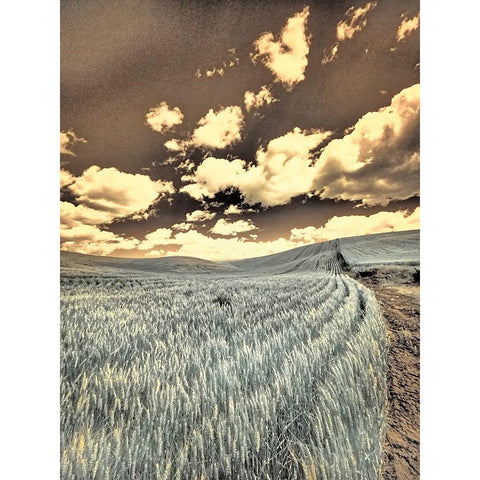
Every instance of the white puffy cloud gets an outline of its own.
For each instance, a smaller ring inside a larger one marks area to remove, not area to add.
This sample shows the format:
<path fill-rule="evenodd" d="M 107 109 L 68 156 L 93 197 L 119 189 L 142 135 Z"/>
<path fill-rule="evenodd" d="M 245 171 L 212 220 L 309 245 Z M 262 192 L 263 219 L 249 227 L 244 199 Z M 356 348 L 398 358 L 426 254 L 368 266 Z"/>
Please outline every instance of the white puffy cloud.
<path fill-rule="evenodd" d="M 181 124 L 183 120 L 183 115 L 181 111 L 178 107 L 170 108 L 166 102 L 161 102 L 159 105 L 151 109 L 146 115 L 146 123 L 156 132 L 163 133 L 175 126 Z"/>
<path fill-rule="evenodd" d="M 166 251 L 159 249 L 161 250 L 155 250 L 157 249 L 153 250 L 152 250 L 145 253 L 145 256 L 157 257 L 161 257 L 165 256 Z"/>
<path fill-rule="evenodd" d="M 63 228 L 70 228 L 81 225 L 96 225 L 108 223 L 111 223 L 115 216 L 112 212 L 93 209 L 81 204 L 79 205 L 75 205 L 69 202 L 61 201 L 60 204 L 60 223 Z"/>
<path fill-rule="evenodd" d="M 192 212 L 187 214 L 186 215 L 186 221 L 189 222 L 201 222 L 209 220 L 215 217 L 216 213 L 212 212 L 209 212 L 201 210 L 196 210 Z"/>
<path fill-rule="evenodd" d="M 76 143 L 88 143 L 85 139 L 77 136 L 73 130 L 67 131 L 60 131 L 60 153 L 75 156 L 75 152 L 71 151 L 71 147 Z"/>
<path fill-rule="evenodd" d="M 338 21 L 336 35 L 338 41 L 341 41 L 352 38 L 354 34 L 362 30 L 366 26 L 367 22 L 366 16 L 368 12 L 374 8 L 378 4 L 375 2 L 369 2 L 360 8 L 350 7 L 345 14 L 346 19 L 339 22 Z"/>
<path fill-rule="evenodd" d="M 171 139 L 167 141 L 164 144 L 166 148 L 172 151 L 182 151 L 184 148 L 184 144 L 181 140 L 175 139 Z"/>
<path fill-rule="evenodd" d="M 190 183 L 180 188 L 180 192 L 186 193 L 196 200 L 202 201 L 204 196 L 211 196 L 210 190 L 206 187 L 198 183 Z M 195 176 L 189 176 L 188 179 L 195 180 Z M 182 179 L 186 179 L 188 177 L 182 177 Z"/>
<path fill-rule="evenodd" d="M 154 201 L 168 193 L 174 193 L 172 182 L 156 181 L 151 180 L 149 176 L 140 174 L 133 174 L 122 172 L 113 167 L 103 169 L 97 166 L 92 166 L 83 172 L 80 177 L 76 177 L 74 183 L 70 185 L 70 189 L 80 203 L 94 209 L 111 213 L 115 216 L 122 217 L 147 209 Z"/>
<path fill-rule="evenodd" d="M 315 192 L 322 198 L 330 198 L 348 200 L 360 200 L 365 204 L 387 204 L 392 200 L 406 199 L 419 193 L 419 148 L 420 86 L 416 84 L 403 90 L 392 98 L 391 104 L 374 112 L 367 113 L 356 123 L 351 131 L 341 139 L 332 140 L 323 150 L 314 167 L 314 180 Z"/>
<path fill-rule="evenodd" d="M 272 94 L 270 88 L 266 86 L 262 86 L 260 90 L 257 94 L 251 91 L 246 91 L 244 95 L 244 101 L 247 111 L 250 111 L 252 109 L 257 109 L 265 105 L 269 105 L 277 100 Z"/>
<path fill-rule="evenodd" d="M 70 228 L 62 226 L 60 230 L 60 242 L 62 250 L 81 253 L 97 255 L 108 255 L 117 250 L 130 250 L 134 249 L 139 245 L 139 241 L 134 238 L 127 238 L 117 235 L 112 232 L 100 230 L 99 226 L 91 225 L 77 225 Z"/>
<path fill-rule="evenodd" d="M 206 158 L 191 175 L 184 176 L 181 180 L 192 182 L 179 190 L 199 200 L 231 187 L 237 187 L 242 193 L 249 204 L 262 203 L 265 207 L 288 203 L 294 196 L 313 193 L 322 198 L 327 198 L 360 201 L 364 204 L 387 204 L 393 200 L 402 200 L 419 194 L 419 126 L 420 88 L 417 84 L 403 90 L 392 98 L 390 105 L 366 114 L 347 130 L 344 137 L 330 141 L 323 149 L 320 155 L 314 157 L 311 151 L 320 145 L 331 133 L 318 130 L 308 133 L 297 128 L 283 136 L 270 141 L 266 149 L 259 149 L 256 156 L 257 165 L 249 165 L 241 159 L 229 160 L 211 157 Z"/>
<path fill-rule="evenodd" d="M 60 204 L 61 238 L 61 248 L 68 251 L 100 255 L 108 255 L 117 250 L 130 250 L 136 248 L 140 242 L 134 238 L 128 238 L 100 228 L 99 225 L 112 223 L 114 219 L 128 216 L 133 214 L 134 219 L 148 218 L 149 214 L 147 210 L 156 200 L 167 193 L 173 193 L 173 187 L 170 182 L 152 181 L 147 175 L 123 173 L 114 168 L 101 169 L 97 166 L 92 166 L 83 172 L 81 176 L 75 177 L 67 172 L 62 174 L 71 192 L 75 195 L 78 205 L 63 201 Z"/>
<path fill-rule="evenodd" d="M 171 236 L 169 229 L 160 229 L 148 235 L 146 239 L 138 245 L 139 250 L 159 251 L 160 247 L 172 246 L 179 246 L 179 250 L 174 252 L 170 250 L 165 255 L 170 256 L 182 255 L 214 260 L 229 260 L 255 257 L 277 253 L 297 247 L 309 244 L 343 237 L 385 232 L 415 229 L 419 228 L 420 209 L 418 208 L 413 212 L 404 211 L 390 212 L 381 212 L 368 216 L 355 216 L 333 217 L 322 227 L 318 228 L 311 226 L 299 229 L 295 228 L 291 230 L 289 238 L 280 238 L 270 241 L 255 241 L 256 235 L 252 234 L 252 239 L 235 236 L 228 238 L 214 238 L 192 229 L 186 232 L 179 232 Z"/>
<path fill-rule="evenodd" d="M 212 108 L 198 123 L 198 127 L 194 131 L 189 143 L 195 146 L 211 148 L 224 148 L 236 142 L 241 140 L 241 133 L 244 123 L 244 118 L 241 108 L 237 106 L 228 106 L 215 112 Z"/>
<path fill-rule="evenodd" d="M 310 36 L 306 34 L 306 25 L 309 14 L 309 7 L 307 6 L 300 12 L 296 13 L 293 17 L 289 18 L 285 26 L 281 32 L 279 40 L 275 41 L 274 36 L 272 32 L 262 34 L 254 43 L 255 53 L 252 57 L 253 62 L 258 58 L 261 58 L 264 64 L 273 74 L 275 82 L 281 82 L 287 89 L 291 89 L 296 84 L 304 80 L 305 76 L 304 73 L 308 63 L 308 58 L 310 42 Z"/>
<path fill-rule="evenodd" d="M 184 181 L 191 180 L 195 182 L 183 187 L 180 191 L 187 193 L 199 200 L 204 196 L 211 197 L 217 192 L 231 186 L 239 188 L 244 195 L 247 202 L 253 204 L 259 202 L 266 206 L 280 205 L 288 202 L 292 197 L 309 191 L 313 188 L 312 181 L 313 172 L 311 150 L 320 145 L 332 133 L 319 130 L 308 132 L 296 128 L 283 136 L 270 141 L 266 149 L 258 149 L 257 154 L 257 166 L 248 166 L 245 161 L 238 159 L 232 161 L 211 157 L 206 158 L 197 168 L 195 172 L 191 175 L 183 177 Z"/>
<path fill-rule="evenodd" d="M 208 113 L 197 122 L 197 128 L 195 128 L 190 138 L 184 140 L 176 139 L 170 139 L 164 143 L 165 147 L 170 150 L 176 152 L 185 152 L 188 147 L 212 148 L 217 149 L 224 148 L 241 140 L 241 134 L 244 124 L 244 118 L 242 110 L 239 106 L 230 106 L 221 108 L 216 111 L 210 109 Z"/>
<path fill-rule="evenodd" d="M 224 219 L 219 219 L 213 227 L 209 231 L 216 234 L 226 236 L 235 236 L 239 233 L 255 230 L 257 227 L 249 220 L 240 220 L 232 222 L 229 222 Z"/>
<path fill-rule="evenodd" d="M 224 212 L 225 215 L 240 214 L 242 213 L 242 210 L 235 205 L 230 205 Z"/>
<path fill-rule="evenodd" d="M 180 245 L 180 249 L 175 252 L 167 252 L 168 257 L 177 255 L 197 257 L 212 260 L 229 260 L 262 256 L 287 250 L 299 245 L 298 244 L 282 238 L 276 240 L 264 242 L 251 241 L 242 237 L 220 238 L 213 238 L 206 235 L 202 234 L 195 230 L 192 230 L 185 233 L 178 233 L 175 237 L 175 239 L 170 241 L 170 244 Z"/>
<path fill-rule="evenodd" d="M 168 228 L 158 228 L 158 229 L 146 235 L 144 240 L 138 245 L 138 250 L 150 250 L 159 245 L 164 245 L 168 244 L 168 242 L 172 235 L 172 230 Z"/>
<path fill-rule="evenodd" d="M 396 37 L 398 42 L 403 40 L 414 31 L 419 28 L 420 12 L 414 18 L 408 18 L 404 15 L 401 23 L 398 28 Z"/>
<path fill-rule="evenodd" d="M 183 231 L 187 231 L 194 227 L 192 223 L 180 222 L 182 223 L 177 223 L 172 225 L 172 229 L 174 230 Z"/>
<path fill-rule="evenodd" d="M 317 228 L 310 226 L 299 229 L 295 228 L 291 230 L 291 241 L 303 244 L 313 243 L 345 237 L 406 230 L 419 229 L 420 223 L 420 207 L 418 207 L 412 212 L 405 211 L 389 212 L 381 212 L 367 216 L 355 215 L 338 217 L 336 216 L 328 220 L 324 227 Z"/>
<path fill-rule="evenodd" d="M 60 168 L 60 187 L 62 188 L 69 185 L 74 182 L 75 177 L 68 171 L 64 169 Z"/>

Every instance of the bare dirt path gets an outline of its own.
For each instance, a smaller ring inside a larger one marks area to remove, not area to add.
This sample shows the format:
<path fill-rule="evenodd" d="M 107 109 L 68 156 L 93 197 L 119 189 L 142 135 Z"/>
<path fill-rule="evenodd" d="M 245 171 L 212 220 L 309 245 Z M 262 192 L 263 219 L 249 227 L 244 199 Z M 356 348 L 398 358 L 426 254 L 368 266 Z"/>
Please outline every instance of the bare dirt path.
<path fill-rule="evenodd" d="M 349 272 L 351 276 L 372 290 L 383 309 L 383 313 L 387 322 L 389 350 L 388 401 L 388 425 L 385 449 L 386 454 L 382 475 L 383 480 L 412 480 L 420 478 L 420 386 L 419 382 L 420 370 L 420 331 L 419 324 L 420 316 L 419 281 L 412 274 L 415 270 L 411 268 L 403 270 L 387 268 L 372 269 L 361 274 Z"/>

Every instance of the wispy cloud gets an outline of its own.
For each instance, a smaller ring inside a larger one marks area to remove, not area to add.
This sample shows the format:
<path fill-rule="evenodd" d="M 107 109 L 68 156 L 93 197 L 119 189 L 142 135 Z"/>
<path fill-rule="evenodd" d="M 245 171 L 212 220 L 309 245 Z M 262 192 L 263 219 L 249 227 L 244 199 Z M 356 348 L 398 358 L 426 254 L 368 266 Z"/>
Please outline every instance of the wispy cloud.
<path fill-rule="evenodd" d="M 75 178 L 70 172 L 62 168 L 60 170 L 60 187 L 62 188 L 71 184 L 74 182 Z"/>
<path fill-rule="evenodd" d="M 211 78 L 215 76 L 223 77 L 226 71 L 239 65 L 239 59 L 236 55 L 236 48 L 231 48 L 228 52 L 228 58 L 222 62 L 220 66 L 213 66 L 204 70 L 197 69 L 195 73 L 195 78 L 203 78 L 201 77 Z"/>
<path fill-rule="evenodd" d="M 366 16 L 368 12 L 374 8 L 378 4 L 375 2 L 369 2 L 362 7 L 357 8 L 351 7 L 348 9 L 345 15 L 345 20 L 338 22 L 336 32 L 337 41 L 343 41 L 347 39 L 351 39 L 355 33 L 360 32 L 367 24 L 367 20 Z"/>
<path fill-rule="evenodd" d="M 419 12 L 417 15 L 412 18 L 408 18 L 405 14 L 401 16 L 403 17 L 402 21 L 398 28 L 396 37 L 398 42 L 402 41 L 413 32 L 419 28 L 420 14 Z"/>
<path fill-rule="evenodd" d="M 87 143 L 87 140 L 83 138 L 77 136 L 73 130 L 67 131 L 60 131 L 60 153 L 69 155 L 76 156 L 74 152 L 70 149 L 77 143 Z"/>
<path fill-rule="evenodd" d="M 333 61 L 336 57 L 339 51 L 340 43 L 346 40 L 352 39 L 354 35 L 364 29 L 367 24 L 367 13 L 377 6 L 377 2 L 368 2 L 362 7 L 354 8 L 356 7 L 350 7 L 345 14 L 345 18 L 337 23 L 336 34 L 336 40 L 338 41 L 328 48 L 324 49 L 324 55 L 321 63 L 324 65 Z"/>
<path fill-rule="evenodd" d="M 335 59 L 336 56 L 338 51 L 339 45 L 340 44 L 336 43 L 330 47 L 329 48 L 324 50 L 324 55 L 321 62 L 324 65 L 331 62 Z"/>

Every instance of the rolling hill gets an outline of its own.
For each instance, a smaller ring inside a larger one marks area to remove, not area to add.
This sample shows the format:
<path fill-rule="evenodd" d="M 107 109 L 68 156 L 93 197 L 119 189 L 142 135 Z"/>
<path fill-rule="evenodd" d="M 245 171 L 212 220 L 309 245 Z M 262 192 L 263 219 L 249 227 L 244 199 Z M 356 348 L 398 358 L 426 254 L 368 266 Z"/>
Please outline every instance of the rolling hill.
<path fill-rule="evenodd" d="M 189 274 L 255 275 L 298 273 L 305 273 L 317 271 L 330 271 L 338 273 L 347 269 L 353 270 L 378 265 L 419 265 L 420 261 L 419 242 L 420 238 L 419 230 L 376 234 L 344 238 L 303 246 L 275 254 L 239 260 L 218 262 L 198 258 L 177 256 L 147 259 L 143 258 L 126 258 L 104 257 L 61 251 L 61 272 L 65 275 L 128 275 L 161 274 L 182 275 Z"/>

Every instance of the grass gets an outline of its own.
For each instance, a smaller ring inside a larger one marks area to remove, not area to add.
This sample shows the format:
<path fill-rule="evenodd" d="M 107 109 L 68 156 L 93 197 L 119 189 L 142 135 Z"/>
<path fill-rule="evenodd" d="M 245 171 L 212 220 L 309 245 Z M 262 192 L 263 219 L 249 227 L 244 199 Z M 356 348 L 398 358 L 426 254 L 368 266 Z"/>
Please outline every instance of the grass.
<path fill-rule="evenodd" d="M 69 277 L 62 286 L 61 305 L 61 479 L 306 479 L 378 479 L 385 425 L 386 371 L 386 337 L 381 313 L 372 293 L 342 274 L 317 273 L 238 278 L 217 276 L 173 278 L 167 276 L 107 277 Z"/>

